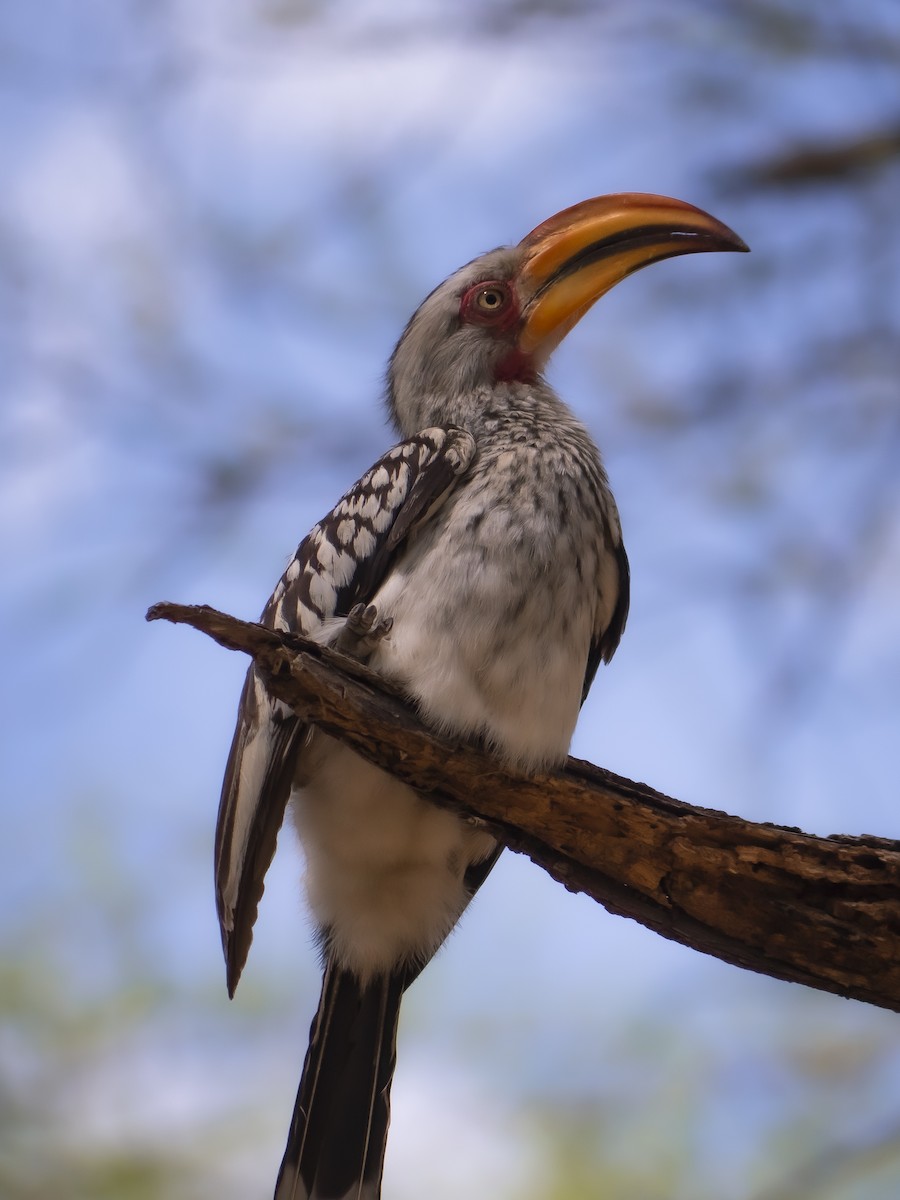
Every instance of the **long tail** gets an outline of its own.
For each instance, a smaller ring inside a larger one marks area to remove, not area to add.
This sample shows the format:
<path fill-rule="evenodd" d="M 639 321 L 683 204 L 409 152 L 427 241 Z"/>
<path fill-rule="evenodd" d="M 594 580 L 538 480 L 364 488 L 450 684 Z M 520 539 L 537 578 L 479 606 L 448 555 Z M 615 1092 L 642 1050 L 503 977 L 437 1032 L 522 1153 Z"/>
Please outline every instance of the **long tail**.
<path fill-rule="evenodd" d="M 396 1060 L 396 1037 L 401 997 L 410 979 L 408 971 L 377 977 L 363 987 L 355 975 L 327 962 L 319 1007 L 314 1019 L 287 1145 L 275 1189 L 275 1200 L 379 1200 L 383 1164 L 390 1112 L 390 1087 Z"/>

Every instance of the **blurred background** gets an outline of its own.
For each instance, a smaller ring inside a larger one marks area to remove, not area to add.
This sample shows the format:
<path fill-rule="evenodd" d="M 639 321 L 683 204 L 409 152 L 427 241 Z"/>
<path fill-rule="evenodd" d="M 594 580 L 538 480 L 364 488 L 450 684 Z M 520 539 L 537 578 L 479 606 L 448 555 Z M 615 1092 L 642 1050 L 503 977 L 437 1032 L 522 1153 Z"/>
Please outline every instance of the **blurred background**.
<path fill-rule="evenodd" d="M 253 619 L 300 537 L 392 440 L 380 402 L 382 367 L 406 319 L 427 291 L 460 264 L 584 197 L 618 189 L 665 192 L 707 207 L 746 238 L 754 253 L 669 261 L 626 282 L 603 301 L 559 350 L 550 376 L 602 445 L 622 514 L 634 579 L 631 621 L 617 658 L 597 679 L 572 751 L 685 800 L 814 831 L 900 835 L 896 787 L 900 672 L 900 10 L 894 0 L 680 0 L 563 0 L 355 0 L 5 0 L 0 11 L 0 637 L 5 708 L 0 783 L 0 1196 L 196 1200 L 271 1196 L 318 989 L 318 971 L 297 884 L 303 866 L 290 836 L 282 836 L 238 998 L 227 1002 L 212 893 L 212 828 L 245 663 L 192 631 L 142 621 L 156 599 L 204 602 Z M 894 1015 L 739 971 L 672 944 L 565 891 L 510 853 L 405 1005 L 385 1190 L 391 1200 L 813 1200 L 882 1200 L 900 1193 L 900 1029 Z"/>

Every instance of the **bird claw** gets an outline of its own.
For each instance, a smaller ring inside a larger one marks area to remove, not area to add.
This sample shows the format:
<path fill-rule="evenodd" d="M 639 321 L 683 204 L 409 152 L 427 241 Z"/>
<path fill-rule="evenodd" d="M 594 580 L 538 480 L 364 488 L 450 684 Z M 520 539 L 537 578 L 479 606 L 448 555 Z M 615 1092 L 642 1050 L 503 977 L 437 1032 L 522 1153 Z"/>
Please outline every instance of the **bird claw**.
<path fill-rule="evenodd" d="M 375 605 L 366 605 L 361 603 L 356 605 L 350 610 L 343 627 L 334 644 L 335 649 L 362 662 L 366 661 L 384 638 L 390 633 L 393 623 L 392 618 L 387 618 L 383 621 L 378 621 L 378 611 Z"/>

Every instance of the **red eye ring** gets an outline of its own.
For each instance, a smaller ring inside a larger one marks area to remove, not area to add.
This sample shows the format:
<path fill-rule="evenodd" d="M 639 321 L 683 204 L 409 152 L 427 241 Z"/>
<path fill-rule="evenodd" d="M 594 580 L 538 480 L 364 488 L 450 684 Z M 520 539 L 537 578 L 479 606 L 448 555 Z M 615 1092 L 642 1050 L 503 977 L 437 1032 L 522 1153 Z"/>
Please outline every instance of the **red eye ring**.
<path fill-rule="evenodd" d="M 460 315 L 463 320 L 472 323 L 488 325 L 505 325 L 514 313 L 513 294 L 508 284 L 502 281 L 489 280 L 473 285 L 463 295 L 460 306 Z"/>

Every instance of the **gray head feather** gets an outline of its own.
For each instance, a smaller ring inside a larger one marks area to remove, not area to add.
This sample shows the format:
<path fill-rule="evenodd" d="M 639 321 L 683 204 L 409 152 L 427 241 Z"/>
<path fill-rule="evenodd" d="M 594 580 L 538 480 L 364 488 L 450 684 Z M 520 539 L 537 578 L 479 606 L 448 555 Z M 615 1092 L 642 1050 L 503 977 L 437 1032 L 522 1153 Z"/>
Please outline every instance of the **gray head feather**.
<path fill-rule="evenodd" d="M 387 375 L 387 402 L 392 419 L 401 434 L 408 436 L 421 429 L 434 424 L 464 423 L 454 409 L 468 397 L 492 384 L 498 364 L 511 347 L 513 335 L 500 335 L 491 329 L 460 320 L 460 301 L 466 291 L 477 283 L 512 279 L 521 264 L 521 252 L 516 248 L 500 248 L 484 255 L 461 268 L 436 288 L 423 302 L 410 320 L 390 360 Z"/>

